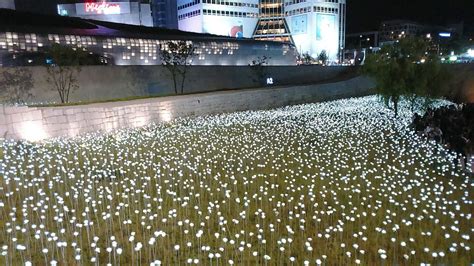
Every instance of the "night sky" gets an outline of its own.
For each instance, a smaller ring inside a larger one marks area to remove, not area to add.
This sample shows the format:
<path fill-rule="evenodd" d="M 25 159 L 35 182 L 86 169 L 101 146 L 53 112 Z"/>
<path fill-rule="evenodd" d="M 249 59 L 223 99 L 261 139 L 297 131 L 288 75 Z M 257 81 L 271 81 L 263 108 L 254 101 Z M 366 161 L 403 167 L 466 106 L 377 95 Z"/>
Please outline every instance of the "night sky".
<path fill-rule="evenodd" d="M 347 32 L 350 33 L 364 31 L 376 30 L 381 21 L 393 19 L 408 19 L 423 23 L 428 23 L 438 25 L 443 25 L 447 23 L 456 23 L 461 21 L 465 21 L 465 31 L 473 32 L 474 16 L 474 0 L 347 0 Z"/>

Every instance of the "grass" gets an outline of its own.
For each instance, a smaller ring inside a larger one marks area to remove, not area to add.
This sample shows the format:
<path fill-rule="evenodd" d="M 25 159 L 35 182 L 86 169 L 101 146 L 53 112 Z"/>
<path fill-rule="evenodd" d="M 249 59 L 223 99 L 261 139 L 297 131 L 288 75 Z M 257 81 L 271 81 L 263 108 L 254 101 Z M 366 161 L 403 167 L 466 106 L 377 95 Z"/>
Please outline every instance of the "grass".
<path fill-rule="evenodd" d="M 105 103 L 114 102 L 129 101 L 142 99 L 161 98 L 159 97 L 173 96 L 171 95 L 161 95 L 159 96 L 134 96 L 118 98 L 111 99 L 107 100 L 87 101 L 74 102 L 64 103 L 57 103 L 35 104 L 30 104 L 27 106 L 32 107 L 62 107 L 73 106 L 86 105 L 98 103 Z M 182 95 L 186 95 L 188 94 L 184 94 Z"/>
<path fill-rule="evenodd" d="M 76 139 L 59 139 L 40 144 L 3 141 L 0 188 L 0 265 L 14 265 L 22 263 L 45 264 L 56 261 L 66 265 L 85 264 L 113 264 L 136 265 L 160 262 L 164 265 L 194 263 L 208 265 L 231 264 L 302 265 L 307 261 L 311 264 L 340 265 L 429 264 L 468 265 L 472 262 L 472 182 L 453 162 L 455 156 L 436 144 L 416 136 L 407 126 L 410 114 L 404 111 L 398 120 L 373 97 L 367 97 L 264 111 L 239 113 L 179 120 L 139 129 L 120 131 L 110 135 L 93 134 Z"/>

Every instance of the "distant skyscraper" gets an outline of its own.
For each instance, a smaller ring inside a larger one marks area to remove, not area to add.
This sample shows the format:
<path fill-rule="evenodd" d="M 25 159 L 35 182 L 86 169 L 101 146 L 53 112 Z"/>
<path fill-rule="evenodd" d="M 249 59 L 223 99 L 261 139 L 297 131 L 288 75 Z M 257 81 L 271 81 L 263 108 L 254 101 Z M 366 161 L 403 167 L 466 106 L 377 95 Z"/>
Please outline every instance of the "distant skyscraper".
<path fill-rule="evenodd" d="M 178 29 L 177 8 L 177 0 L 151 0 L 154 27 L 163 27 L 173 29 Z"/>
<path fill-rule="evenodd" d="M 345 43 L 346 7 L 346 0 L 228 0 L 224 1 L 218 0 L 178 0 L 178 23 L 181 30 L 237 37 L 254 38 L 260 40 L 272 40 L 293 43 L 301 54 L 306 53 L 313 57 L 317 57 L 323 50 L 327 53 L 331 62 L 340 59 Z"/>

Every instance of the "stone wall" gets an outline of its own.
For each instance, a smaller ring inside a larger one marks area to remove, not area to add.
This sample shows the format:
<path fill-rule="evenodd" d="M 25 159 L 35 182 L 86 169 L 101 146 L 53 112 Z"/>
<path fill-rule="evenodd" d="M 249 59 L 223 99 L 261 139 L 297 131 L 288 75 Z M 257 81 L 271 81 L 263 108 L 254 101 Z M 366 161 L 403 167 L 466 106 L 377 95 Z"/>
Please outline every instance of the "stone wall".
<path fill-rule="evenodd" d="M 351 67 L 292 66 L 269 66 L 263 68 L 262 74 L 258 74 L 256 69 L 246 66 L 194 66 L 189 69 L 184 88 L 184 93 L 193 93 L 213 91 L 227 89 L 258 88 L 264 85 L 267 77 L 271 77 L 276 85 L 290 85 L 312 84 L 337 79 L 346 79 L 350 77 L 354 77 L 357 71 Z M 82 68 L 77 77 L 79 88 L 70 95 L 70 102 L 85 102 L 110 100 L 121 98 L 148 96 L 168 96 L 174 94 L 174 87 L 170 73 L 162 66 L 87 66 Z M 47 72 L 45 67 L 26 67 L 32 74 L 32 79 L 34 86 L 32 90 L 32 96 L 25 102 L 42 103 L 59 102 L 59 97 L 52 84 L 47 81 Z M 8 68 L 0 68 L 0 80 L 4 71 L 12 71 Z"/>
<path fill-rule="evenodd" d="M 0 106 L 0 137 L 36 141 L 56 137 L 71 137 L 90 132 L 100 131 L 107 132 L 122 128 L 130 128 L 143 126 L 151 122 L 169 121 L 173 118 L 249 110 L 254 110 L 274 108 L 289 105 L 368 95 L 372 93 L 373 81 L 362 76 L 348 80 L 339 82 L 315 85 L 224 91 L 179 96 L 151 98 L 138 100 L 59 107 L 26 107 Z"/>

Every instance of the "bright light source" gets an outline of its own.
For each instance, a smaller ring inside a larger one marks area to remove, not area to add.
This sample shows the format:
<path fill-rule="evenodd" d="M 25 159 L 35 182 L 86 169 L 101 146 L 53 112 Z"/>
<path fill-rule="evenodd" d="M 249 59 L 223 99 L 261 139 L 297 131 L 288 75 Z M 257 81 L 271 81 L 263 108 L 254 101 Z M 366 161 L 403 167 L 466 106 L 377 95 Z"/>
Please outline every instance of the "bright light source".
<path fill-rule="evenodd" d="M 467 54 L 469 55 L 467 56 L 474 57 L 474 49 L 468 49 Z"/>
<path fill-rule="evenodd" d="M 106 14 L 121 14 L 121 8 L 120 4 L 114 4 L 103 2 L 101 3 L 85 3 L 85 12 L 87 13 Z"/>
<path fill-rule="evenodd" d="M 164 122 L 170 122 L 172 120 L 172 116 L 171 112 L 167 111 L 160 113 L 160 120 Z"/>
<path fill-rule="evenodd" d="M 451 61 L 455 61 L 459 58 L 456 56 L 450 56 L 449 59 Z"/>
<path fill-rule="evenodd" d="M 42 121 L 24 121 L 20 123 L 20 134 L 21 138 L 30 141 L 39 141 L 48 138 L 48 134 L 46 133 L 42 123 Z"/>
<path fill-rule="evenodd" d="M 447 38 L 451 37 L 451 33 L 446 32 L 443 32 L 439 33 L 439 36 L 442 37 Z"/>

